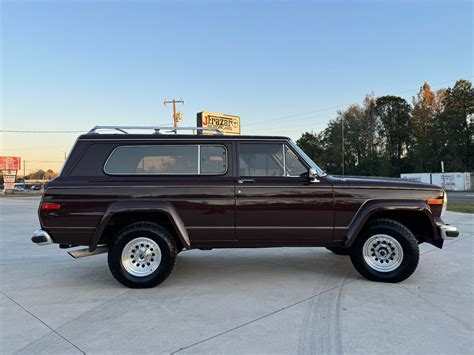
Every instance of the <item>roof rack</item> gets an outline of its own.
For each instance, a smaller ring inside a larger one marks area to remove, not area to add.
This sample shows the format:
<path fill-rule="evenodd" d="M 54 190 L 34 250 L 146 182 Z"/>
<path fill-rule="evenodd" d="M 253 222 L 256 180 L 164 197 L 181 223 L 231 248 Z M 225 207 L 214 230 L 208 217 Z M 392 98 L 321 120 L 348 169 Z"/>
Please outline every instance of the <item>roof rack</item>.
<path fill-rule="evenodd" d="M 201 132 L 208 131 L 213 132 L 218 135 L 223 135 L 222 131 L 216 128 L 194 127 L 172 127 L 150 126 L 94 126 L 87 134 L 98 134 L 97 130 L 114 130 L 120 132 L 124 134 L 129 134 L 128 130 L 153 130 L 155 134 L 163 134 L 162 131 L 172 132 L 176 133 L 179 131 L 192 131 Z"/>

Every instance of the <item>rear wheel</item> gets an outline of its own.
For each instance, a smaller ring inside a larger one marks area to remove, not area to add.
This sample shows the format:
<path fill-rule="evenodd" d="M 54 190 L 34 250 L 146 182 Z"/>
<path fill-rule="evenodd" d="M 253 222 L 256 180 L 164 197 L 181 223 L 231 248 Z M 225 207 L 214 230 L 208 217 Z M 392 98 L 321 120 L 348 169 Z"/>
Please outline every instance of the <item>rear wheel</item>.
<path fill-rule="evenodd" d="M 177 252 L 175 240 L 170 233 L 162 227 L 156 224 L 148 222 L 138 222 L 127 226 L 118 233 L 109 249 L 108 258 L 108 262 L 109 268 L 113 276 L 121 283 L 126 286 L 134 288 L 147 288 L 155 286 L 164 281 L 169 276 L 174 266 Z"/>
<path fill-rule="evenodd" d="M 349 248 L 339 247 L 326 247 L 326 249 L 338 255 L 348 255 L 350 254 L 350 250 Z"/>
<path fill-rule="evenodd" d="M 387 219 L 378 219 L 370 223 L 353 244 L 350 250 L 351 261 L 356 269 L 365 277 L 369 280 L 387 282 L 399 282 L 404 280 L 410 276 L 416 269 L 419 259 L 419 252 L 418 243 L 412 232 L 401 223 Z"/>

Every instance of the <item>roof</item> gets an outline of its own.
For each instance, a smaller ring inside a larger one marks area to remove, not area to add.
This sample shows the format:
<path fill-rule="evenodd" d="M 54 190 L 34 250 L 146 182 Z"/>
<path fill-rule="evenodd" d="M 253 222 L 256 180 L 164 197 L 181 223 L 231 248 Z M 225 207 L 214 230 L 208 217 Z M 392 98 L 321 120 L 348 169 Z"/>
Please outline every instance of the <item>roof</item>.
<path fill-rule="evenodd" d="M 289 138 L 284 136 L 268 136 L 246 135 L 203 135 L 181 134 L 99 134 L 93 133 L 91 134 L 84 134 L 79 136 L 77 140 L 88 140 L 101 141 L 118 140 L 122 141 L 135 140 L 151 140 L 149 141 L 158 140 L 215 140 L 219 141 L 228 140 L 289 140 Z"/>

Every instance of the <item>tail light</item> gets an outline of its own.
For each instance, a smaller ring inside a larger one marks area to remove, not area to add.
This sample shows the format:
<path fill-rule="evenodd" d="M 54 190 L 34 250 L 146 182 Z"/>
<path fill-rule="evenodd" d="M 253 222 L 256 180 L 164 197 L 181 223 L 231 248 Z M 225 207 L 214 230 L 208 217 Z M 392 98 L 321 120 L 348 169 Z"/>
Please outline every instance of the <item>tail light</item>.
<path fill-rule="evenodd" d="M 55 203 L 45 202 L 41 204 L 41 210 L 47 210 L 45 211 L 52 210 L 59 210 L 61 207 L 61 205 L 57 203 Z"/>

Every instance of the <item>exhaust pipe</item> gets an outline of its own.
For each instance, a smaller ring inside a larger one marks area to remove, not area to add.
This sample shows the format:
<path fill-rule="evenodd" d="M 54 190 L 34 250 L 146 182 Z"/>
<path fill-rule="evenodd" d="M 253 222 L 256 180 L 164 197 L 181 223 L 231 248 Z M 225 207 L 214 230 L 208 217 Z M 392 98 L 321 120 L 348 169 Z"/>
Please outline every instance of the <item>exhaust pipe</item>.
<path fill-rule="evenodd" d="M 79 249 L 71 251 L 67 253 L 76 259 L 104 253 L 108 252 L 108 246 L 106 245 L 99 245 L 94 251 L 90 252 L 88 248 Z"/>

